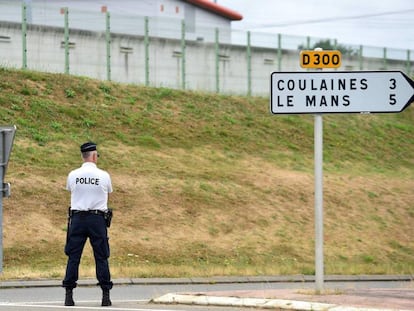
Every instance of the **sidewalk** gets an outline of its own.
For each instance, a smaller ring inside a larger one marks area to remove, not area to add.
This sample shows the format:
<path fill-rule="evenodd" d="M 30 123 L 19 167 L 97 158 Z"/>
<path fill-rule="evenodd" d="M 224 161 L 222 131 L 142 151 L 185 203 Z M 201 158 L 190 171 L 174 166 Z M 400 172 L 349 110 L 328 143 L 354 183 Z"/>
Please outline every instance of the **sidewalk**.
<path fill-rule="evenodd" d="M 394 276 L 387 275 L 331 276 L 325 276 L 326 290 L 321 294 L 317 294 L 314 289 L 305 289 L 300 285 L 314 281 L 314 276 L 296 276 L 234 277 L 192 278 L 148 278 L 117 279 L 113 280 L 115 286 L 120 285 L 147 285 L 188 284 L 249 283 L 268 283 L 270 289 L 272 283 L 291 282 L 299 285 L 294 289 L 278 289 L 198 292 L 171 293 L 152 299 L 152 303 L 169 304 L 212 305 L 222 306 L 267 308 L 283 310 L 311 310 L 316 311 L 321 310 L 338 311 L 347 310 L 351 311 L 408 310 L 414 311 L 414 279 L 412 275 Z M 401 287 L 395 288 L 370 288 L 362 289 L 358 288 L 334 289 L 329 289 L 329 283 L 334 281 L 345 282 L 371 281 L 384 282 L 396 281 L 401 283 Z M 12 280 L 10 281 L 0 281 L 0 288 L 33 287 L 50 287 L 61 286 L 61 280 Z M 79 286 L 96 286 L 96 280 L 79 280 Z"/>
<path fill-rule="evenodd" d="M 328 288 L 329 281 L 355 282 L 362 281 L 377 281 L 382 282 L 397 281 L 406 282 L 406 286 L 398 288 L 382 288 L 331 290 L 327 289 L 322 294 L 317 294 L 314 289 L 303 289 L 300 282 L 314 282 L 314 276 L 285 276 L 287 277 L 266 278 L 266 282 L 280 282 L 287 281 L 298 282 L 298 287 L 295 289 L 277 289 L 211 292 L 207 292 L 168 294 L 152 300 L 156 303 L 174 303 L 204 305 L 214 305 L 240 307 L 253 307 L 265 309 L 294 310 L 305 310 L 320 311 L 324 310 L 335 311 L 341 311 L 345 310 L 352 311 L 414 310 L 414 289 L 413 276 L 363 276 L 325 276 L 326 288 Z"/>
<path fill-rule="evenodd" d="M 335 311 L 346 310 L 351 311 L 362 310 L 366 311 L 399 310 L 414 310 L 414 288 L 399 288 L 397 289 L 369 289 L 349 290 L 334 292 L 328 292 L 325 294 L 315 294 L 312 290 L 294 289 L 285 289 L 254 291 L 204 292 L 196 293 L 168 294 L 152 300 L 154 303 L 171 304 L 208 305 L 242 307 L 255 307 L 265 309 L 292 310 L 307 310 L 320 311 L 324 310 Z"/>

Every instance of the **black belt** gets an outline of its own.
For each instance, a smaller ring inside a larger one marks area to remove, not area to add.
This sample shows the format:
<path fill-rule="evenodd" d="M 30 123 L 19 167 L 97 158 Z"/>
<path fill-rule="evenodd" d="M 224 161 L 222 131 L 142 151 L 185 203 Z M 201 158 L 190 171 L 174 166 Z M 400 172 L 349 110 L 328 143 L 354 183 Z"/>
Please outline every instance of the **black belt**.
<path fill-rule="evenodd" d="M 100 210 L 89 210 L 85 211 L 77 210 L 73 210 L 71 211 L 73 215 L 78 214 L 92 214 L 104 216 L 105 214 L 106 213 Z"/>

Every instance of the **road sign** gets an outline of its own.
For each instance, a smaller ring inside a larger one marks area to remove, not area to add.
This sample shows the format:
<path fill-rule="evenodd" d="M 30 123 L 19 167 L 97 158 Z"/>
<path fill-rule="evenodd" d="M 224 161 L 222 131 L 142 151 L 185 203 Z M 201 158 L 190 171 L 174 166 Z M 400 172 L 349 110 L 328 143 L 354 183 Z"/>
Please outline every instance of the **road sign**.
<path fill-rule="evenodd" d="M 414 100 L 414 82 L 401 71 L 369 71 L 347 72 L 334 71 L 328 72 L 319 71 L 317 72 L 272 72 L 271 77 L 271 90 L 270 109 L 273 114 L 301 114 L 340 113 L 379 113 L 400 112 L 410 105 Z"/>
<path fill-rule="evenodd" d="M 331 51 L 325 50 L 304 50 L 300 52 L 300 66 L 303 68 L 339 68 L 341 65 L 341 52 L 338 50 L 329 50 Z"/>
<path fill-rule="evenodd" d="M 15 125 L 11 126 L 0 126 L 0 144 L 1 148 L 0 157 L 0 164 L 2 168 L 3 166 L 3 176 L 5 175 L 10 155 L 12 148 L 13 143 L 16 129 Z"/>

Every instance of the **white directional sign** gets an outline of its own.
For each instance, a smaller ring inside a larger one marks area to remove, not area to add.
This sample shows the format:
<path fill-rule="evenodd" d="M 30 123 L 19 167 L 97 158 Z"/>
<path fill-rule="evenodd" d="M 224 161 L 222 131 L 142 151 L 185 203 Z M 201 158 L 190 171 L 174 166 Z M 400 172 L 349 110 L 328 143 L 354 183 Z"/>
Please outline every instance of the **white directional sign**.
<path fill-rule="evenodd" d="M 377 113 L 400 112 L 410 105 L 414 100 L 414 82 L 401 71 L 365 71 L 349 72 L 333 71 L 327 72 L 319 71 L 317 72 L 272 72 L 271 77 L 271 90 L 270 109 L 273 114 L 296 114 L 343 113 Z"/>

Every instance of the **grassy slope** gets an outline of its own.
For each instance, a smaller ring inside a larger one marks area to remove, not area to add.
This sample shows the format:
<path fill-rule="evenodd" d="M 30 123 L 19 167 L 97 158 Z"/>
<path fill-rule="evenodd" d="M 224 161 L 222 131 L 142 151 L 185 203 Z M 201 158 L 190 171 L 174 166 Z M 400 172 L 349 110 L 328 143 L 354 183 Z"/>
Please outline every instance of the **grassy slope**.
<path fill-rule="evenodd" d="M 0 113 L 3 124 L 16 124 L 18 129 L 5 181 L 12 182 L 12 196 L 4 201 L 4 277 L 61 277 L 65 266 L 63 250 L 69 196 L 64 189 L 67 172 L 81 164 L 77 146 L 89 138 L 99 143 L 101 156 L 99 165 L 111 173 L 115 190 L 111 198 L 116 217 L 110 230 L 112 251 L 111 263 L 114 276 L 162 276 L 252 274 L 314 274 L 313 125 L 313 116 L 273 116 L 268 113 L 268 99 L 227 96 L 106 83 L 77 77 L 0 69 Z M 330 115 L 324 117 L 324 204 L 325 266 L 327 274 L 356 273 L 414 273 L 414 191 L 414 106 L 399 114 L 353 115 Z M 83 260 L 81 276 L 93 276 L 93 262 L 89 246 Z"/>

